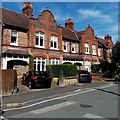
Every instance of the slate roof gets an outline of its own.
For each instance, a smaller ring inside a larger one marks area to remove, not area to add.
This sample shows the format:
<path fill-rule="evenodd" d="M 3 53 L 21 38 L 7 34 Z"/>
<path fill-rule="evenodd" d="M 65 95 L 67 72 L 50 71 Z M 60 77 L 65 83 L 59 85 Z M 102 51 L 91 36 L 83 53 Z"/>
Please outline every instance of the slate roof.
<path fill-rule="evenodd" d="M 81 35 L 84 35 L 85 33 L 85 31 L 80 31 L 76 32 L 76 33 L 79 39 L 81 39 Z"/>
<path fill-rule="evenodd" d="M 103 47 L 107 49 L 108 49 L 107 44 L 107 40 L 101 38 L 95 37 L 98 41 L 98 47 Z"/>
<path fill-rule="evenodd" d="M 62 35 L 63 39 L 66 39 L 67 40 L 80 42 L 80 41 L 75 31 L 73 31 L 70 29 L 66 27 L 62 27 Z"/>
<path fill-rule="evenodd" d="M 83 57 L 79 55 L 63 55 L 63 58 L 68 59 L 74 59 L 79 60 L 83 60 Z"/>
<path fill-rule="evenodd" d="M 4 8 L 0 8 L 0 12 L 1 16 L 0 20 L 1 20 L 3 24 L 8 25 L 9 25 L 22 28 L 27 29 L 28 29 L 29 21 L 28 17 L 26 15 L 15 12 Z"/>
<path fill-rule="evenodd" d="M 15 55 L 21 55 L 30 56 L 30 55 L 27 51 L 19 50 L 12 49 L 9 49 L 5 50 L 2 54 L 6 55 L 10 54 Z"/>

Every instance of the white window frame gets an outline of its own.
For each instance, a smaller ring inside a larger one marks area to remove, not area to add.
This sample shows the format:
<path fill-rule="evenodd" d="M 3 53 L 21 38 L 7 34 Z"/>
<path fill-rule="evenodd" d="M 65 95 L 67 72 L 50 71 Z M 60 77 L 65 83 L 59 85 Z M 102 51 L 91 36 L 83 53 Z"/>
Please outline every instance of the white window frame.
<path fill-rule="evenodd" d="M 49 64 L 52 65 L 60 64 L 59 63 L 59 59 L 54 58 L 50 58 L 49 60 Z"/>
<path fill-rule="evenodd" d="M 74 53 L 76 53 L 75 47 L 75 43 L 71 43 L 71 51 Z M 74 51 L 73 49 L 74 47 Z"/>
<path fill-rule="evenodd" d="M 45 48 L 45 34 L 41 32 L 36 32 L 35 37 L 35 47 L 44 48 Z M 38 37 L 38 44 L 37 44 L 36 40 L 37 42 L 36 38 Z M 43 44 L 42 42 L 43 45 L 41 45 L 41 37 L 43 41 L 42 40 Z"/>
<path fill-rule="evenodd" d="M 10 45 L 14 45 L 18 46 L 18 31 L 16 30 L 11 30 L 11 41 Z M 12 37 L 15 37 L 16 38 L 15 42 L 12 42 Z M 14 35 L 13 36 L 13 34 L 14 34 Z"/>
<path fill-rule="evenodd" d="M 92 54 L 95 55 L 96 55 L 96 46 L 94 45 L 92 45 Z"/>
<path fill-rule="evenodd" d="M 98 52 L 98 56 L 101 56 L 101 49 L 99 47 Z"/>
<path fill-rule="evenodd" d="M 85 43 L 85 54 L 90 54 L 89 49 L 89 44 L 87 43 Z"/>
<path fill-rule="evenodd" d="M 67 44 L 68 44 L 67 41 L 63 41 L 63 49 L 66 53 L 68 51 Z M 66 49 L 65 50 L 65 48 L 66 48 Z"/>
<path fill-rule="evenodd" d="M 34 59 L 34 70 L 37 71 L 45 71 L 46 69 L 46 59 L 41 57 L 38 57 Z M 44 68 L 41 67 L 44 65 Z"/>
<path fill-rule="evenodd" d="M 50 39 L 50 49 L 54 49 L 58 50 L 58 37 L 54 35 L 52 35 Z M 56 43 L 56 48 L 55 46 Z M 51 43 L 52 43 L 52 44 L 51 45 Z"/>

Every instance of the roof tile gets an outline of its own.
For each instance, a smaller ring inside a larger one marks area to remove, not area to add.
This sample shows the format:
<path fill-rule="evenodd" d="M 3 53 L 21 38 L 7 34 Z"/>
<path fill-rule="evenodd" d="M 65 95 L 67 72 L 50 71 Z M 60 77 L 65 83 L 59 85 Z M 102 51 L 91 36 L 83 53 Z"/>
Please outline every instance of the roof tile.
<path fill-rule="evenodd" d="M 8 10 L 4 8 L 0 8 L 0 13 L 2 16 L 1 17 L 3 18 L 0 18 L 3 23 L 8 25 L 15 26 L 22 28 L 24 28 L 28 29 L 29 21 L 29 19 L 26 15 L 22 14 L 9 10 Z"/>

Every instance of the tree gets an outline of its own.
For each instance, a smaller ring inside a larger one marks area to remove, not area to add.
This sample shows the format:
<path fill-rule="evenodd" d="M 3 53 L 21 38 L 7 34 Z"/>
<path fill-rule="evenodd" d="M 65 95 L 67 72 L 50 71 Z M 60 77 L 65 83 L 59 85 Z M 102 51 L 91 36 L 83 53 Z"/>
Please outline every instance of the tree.
<path fill-rule="evenodd" d="M 118 41 L 117 41 L 112 50 L 112 57 L 111 58 L 113 63 L 119 64 L 120 66 L 120 42 Z"/>
<path fill-rule="evenodd" d="M 32 56 L 30 56 L 29 61 L 29 70 L 34 70 L 34 57 Z"/>
<path fill-rule="evenodd" d="M 102 70 L 103 77 L 112 78 L 114 76 L 117 69 L 116 64 L 114 63 L 110 63 L 107 61 L 102 61 L 100 64 L 101 72 Z"/>

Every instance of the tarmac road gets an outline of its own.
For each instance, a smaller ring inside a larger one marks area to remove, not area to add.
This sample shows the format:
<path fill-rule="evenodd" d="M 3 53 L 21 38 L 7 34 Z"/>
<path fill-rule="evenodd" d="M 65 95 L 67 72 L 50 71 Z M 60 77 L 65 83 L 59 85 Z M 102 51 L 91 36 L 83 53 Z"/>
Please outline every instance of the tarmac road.
<path fill-rule="evenodd" d="M 66 94 L 59 94 L 59 96 L 51 97 L 50 97 L 47 99 L 39 100 L 30 104 L 25 104 L 27 105 L 20 107 L 22 108 L 17 108 L 5 109 L 5 112 L 4 117 L 9 118 L 54 118 L 89 118 L 92 120 L 96 118 L 105 118 L 105 120 L 109 120 L 109 118 L 118 118 L 118 99 L 120 95 L 118 91 L 118 85 L 116 84 L 107 83 L 107 84 L 103 82 L 102 83 L 94 82 L 96 83 L 89 84 L 85 84 L 78 86 L 71 86 L 67 88 L 63 88 L 51 89 L 50 92 L 51 90 L 53 93 L 57 90 L 60 91 L 68 90 L 69 92 L 64 93 Z M 47 92 L 49 93 L 49 90 L 45 91 L 44 90 L 45 94 Z M 69 89 L 71 90 L 73 91 L 69 91 Z M 54 92 L 52 91 L 52 90 L 54 90 Z M 86 85 L 86 90 L 85 88 Z M 73 89 L 74 87 L 74 91 Z"/>
<path fill-rule="evenodd" d="M 37 101 L 51 98 L 59 96 L 63 94 L 64 94 L 78 90 L 82 90 L 89 89 L 99 86 L 107 85 L 112 84 L 104 81 L 97 81 L 95 82 L 89 83 L 85 83 L 76 85 L 61 87 L 55 87 L 47 89 L 38 89 L 32 90 L 28 92 L 24 93 L 24 92 L 20 94 L 19 93 L 15 95 L 5 96 L 2 97 L 2 107 L 3 109 L 7 109 L 12 107 L 16 107 L 25 106 L 27 104 L 31 104 L 36 102 Z"/>

